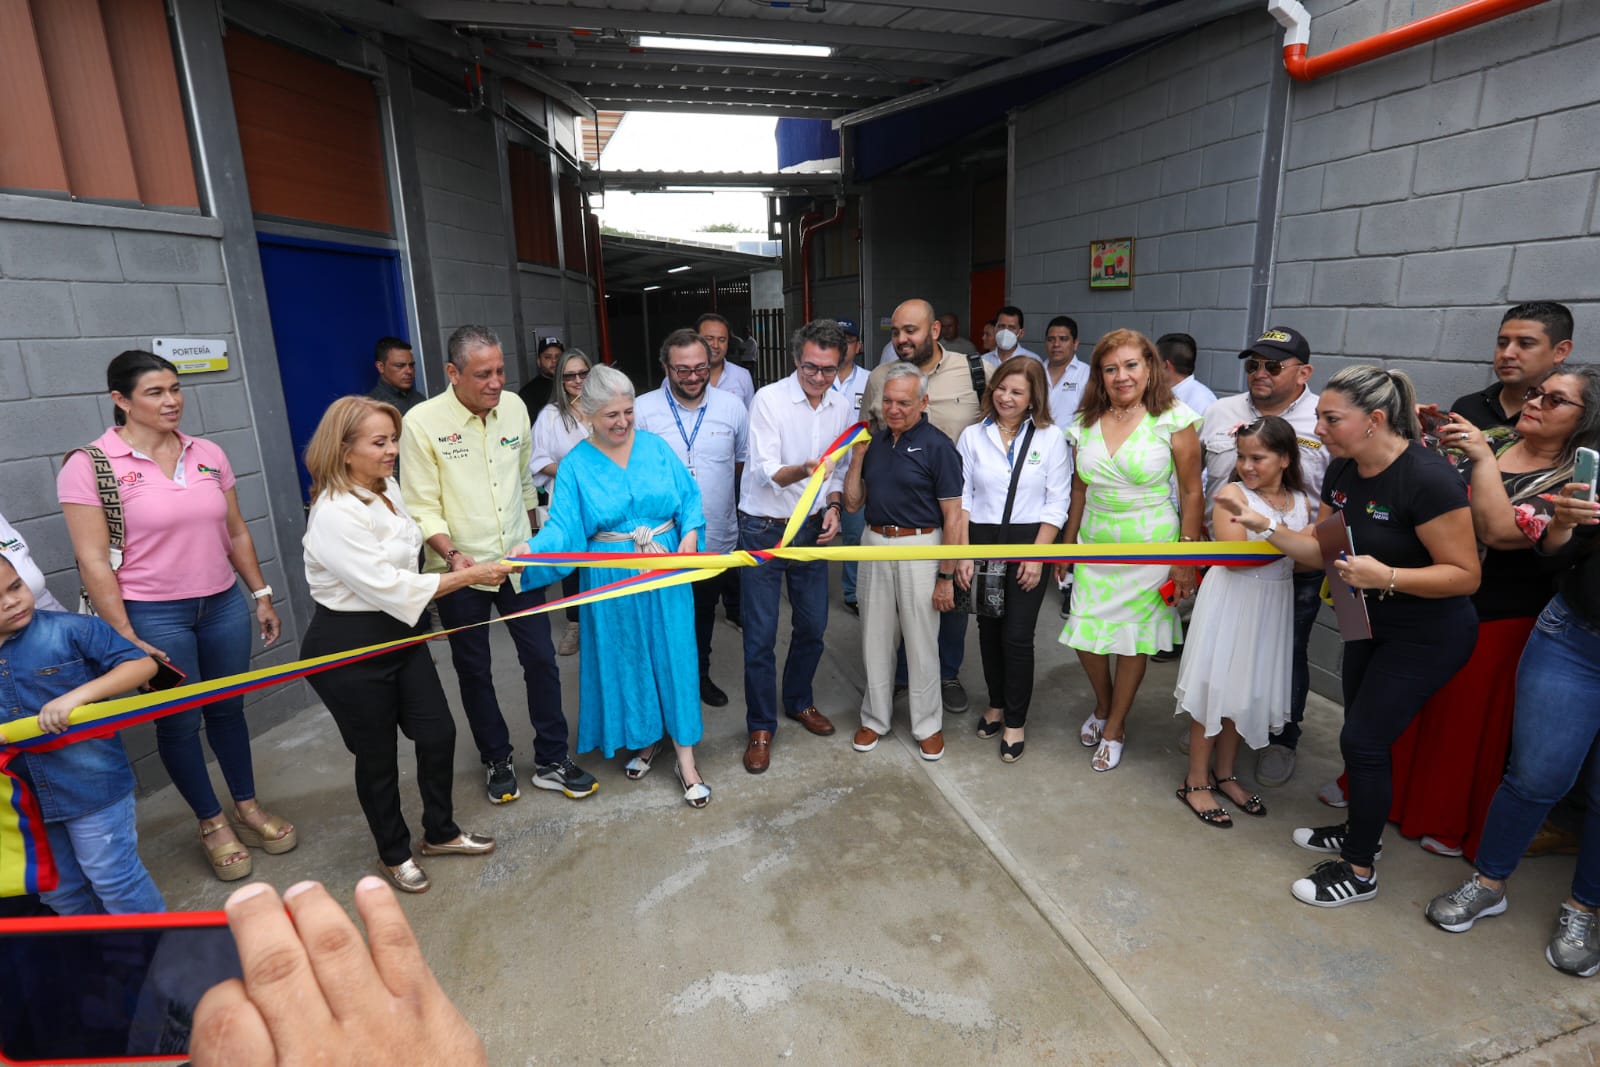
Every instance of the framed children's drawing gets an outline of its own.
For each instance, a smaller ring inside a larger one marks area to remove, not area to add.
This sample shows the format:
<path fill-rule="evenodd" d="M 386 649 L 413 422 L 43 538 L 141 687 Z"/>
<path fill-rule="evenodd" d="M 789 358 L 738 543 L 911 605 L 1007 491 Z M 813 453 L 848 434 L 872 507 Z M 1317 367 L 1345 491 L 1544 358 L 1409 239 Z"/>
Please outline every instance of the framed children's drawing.
<path fill-rule="evenodd" d="M 1089 283 L 1092 289 L 1118 289 L 1131 287 L 1133 275 L 1133 237 L 1124 237 L 1112 239 L 1091 241 L 1090 250 L 1091 257 Z"/>

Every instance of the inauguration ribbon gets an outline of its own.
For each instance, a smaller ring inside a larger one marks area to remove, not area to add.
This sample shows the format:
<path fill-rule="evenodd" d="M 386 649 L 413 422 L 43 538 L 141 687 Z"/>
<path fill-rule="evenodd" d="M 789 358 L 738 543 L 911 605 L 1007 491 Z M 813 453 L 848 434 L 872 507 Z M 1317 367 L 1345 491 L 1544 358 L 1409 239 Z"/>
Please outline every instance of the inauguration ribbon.
<path fill-rule="evenodd" d="M 510 564 L 556 568 L 595 567 L 638 571 L 634 575 L 498 618 L 162 690 L 84 705 L 71 711 L 65 731 L 54 735 L 41 729 L 36 717 L 0 723 L 0 897 L 52 890 L 58 880 L 40 810 L 25 781 L 6 766 L 24 752 L 49 752 L 82 740 L 108 737 L 125 728 L 417 645 L 469 629 L 711 578 L 730 568 L 759 566 L 775 558 L 802 561 L 860 561 L 977 559 L 1108 565 L 1255 566 L 1282 556 L 1265 541 L 1100 544 L 899 546 L 793 546 L 792 541 L 806 521 L 830 476 L 854 445 L 871 439 L 864 423 L 857 423 L 835 439 L 813 468 L 778 545 L 771 549 L 717 553 L 544 553 L 508 558 Z"/>

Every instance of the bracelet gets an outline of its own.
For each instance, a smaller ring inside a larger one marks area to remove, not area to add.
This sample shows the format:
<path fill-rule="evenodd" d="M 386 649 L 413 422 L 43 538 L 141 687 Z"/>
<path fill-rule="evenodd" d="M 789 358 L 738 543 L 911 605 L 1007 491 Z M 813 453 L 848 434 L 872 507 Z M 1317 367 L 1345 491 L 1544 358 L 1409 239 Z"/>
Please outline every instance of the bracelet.
<path fill-rule="evenodd" d="M 452 560 L 462 554 L 458 549 L 452 548 L 449 552 L 445 554 L 444 558 L 447 562 Z"/>
<path fill-rule="evenodd" d="M 1395 568 L 1391 567 L 1391 576 L 1387 588 L 1378 592 L 1378 599 L 1381 600 L 1393 595 L 1397 592 L 1396 588 L 1397 572 Z"/>
<path fill-rule="evenodd" d="M 266 585 L 256 590 L 252 591 L 251 596 L 258 601 L 264 599 L 270 599 L 273 594 L 271 585 Z"/>
<path fill-rule="evenodd" d="M 835 500 L 837 501 L 830 501 L 826 506 L 825 510 L 829 508 L 840 509 L 842 512 L 842 502 Z"/>

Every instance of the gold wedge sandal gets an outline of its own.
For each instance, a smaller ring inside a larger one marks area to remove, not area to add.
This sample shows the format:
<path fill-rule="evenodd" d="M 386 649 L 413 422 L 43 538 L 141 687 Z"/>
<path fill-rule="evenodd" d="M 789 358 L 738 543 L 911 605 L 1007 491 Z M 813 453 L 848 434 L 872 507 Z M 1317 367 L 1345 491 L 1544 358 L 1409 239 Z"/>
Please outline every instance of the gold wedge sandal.
<path fill-rule="evenodd" d="M 264 817 L 258 827 L 246 822 L 246 814 L 236 807 L 229 822 L 240 841 L 252 848 L 259 848 L 272 855 L 285 853 L 294 849 L 298 843 L 296 828 L 286 820 L 268 813 L 258 805 L 250 814 L 259 814 Z"/>
<path fill-rule="evenodd" d="M 199 826 L 200 840 L 215 874 L 221 881 L 228 882 L 248 877 L 252 871 L 252 859 L 246 847 L 238 841 L 228 842 L 213 847 L 208 840 L 212 834 L 230 828 L 227 820 L 208 827 L 203 822 Z"/>

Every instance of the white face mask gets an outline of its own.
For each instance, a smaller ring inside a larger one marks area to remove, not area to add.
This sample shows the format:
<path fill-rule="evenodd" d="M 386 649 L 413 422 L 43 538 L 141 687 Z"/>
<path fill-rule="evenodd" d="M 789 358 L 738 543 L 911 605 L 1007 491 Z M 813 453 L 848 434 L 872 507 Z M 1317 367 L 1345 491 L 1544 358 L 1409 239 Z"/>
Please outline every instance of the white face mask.
<path fill-rule="evenodd" d="M 1007 328 L 997 330 L 995 337 L 997 348 L 1003 351 L 1009 351 L 1016 348 L 1019 340 L 1018 335 L 1013 331 Z"/>

